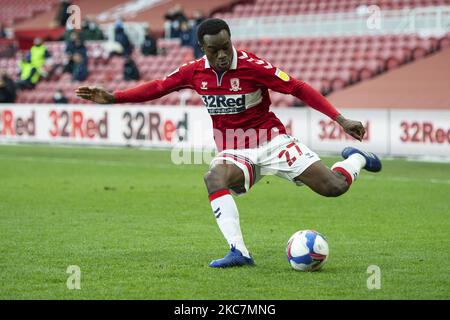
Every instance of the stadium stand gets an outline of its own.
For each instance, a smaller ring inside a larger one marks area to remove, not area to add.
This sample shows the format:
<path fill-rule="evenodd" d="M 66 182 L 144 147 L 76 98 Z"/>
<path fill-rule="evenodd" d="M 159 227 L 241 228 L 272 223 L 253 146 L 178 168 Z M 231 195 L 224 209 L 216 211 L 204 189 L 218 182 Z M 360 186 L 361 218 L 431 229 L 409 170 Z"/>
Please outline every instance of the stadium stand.
<path fill-rule="evenodd" d="M 378 108 L 385 106 L 408 109 L 414 108 L 419 109 L 424 109 L 428 106 L 433 106 L 433 109 L 449 109 L 448 90 L 448 85 L 450 82 L 450 74 L 448 71 L 448 66 L 450 55 L 450 48 L 447 48 L 418 61 L 403 67 L 384 74 L 369 81 L 365 81 L 329 95 L 328 98 L 334 105 L 345 105 L 346 108 Z"/>
<path fill-rule="evenodd" d="M 370 35 L 319 37 L 295 37 L 247 39 L 235 39 L 234 43 L 237 48 L 253 52 L 295 77 L 306 81 L 326 95 L 340 90 L 354 84 L 371 79 L 383 73 L 397 69 L 401 65 L 420 60 L 440 50 L 450 47 L 450 34 L 442 36 L 420 36 L 416 34 L 392 34 L 390 35 Z M 99 85 L 111 90 L 128 88 L 141 82 L 164 77 L 182 64 L 193 59 L 193 48 L 182 47 L 177 39 L 160 39 L 157 46 L 165 52 L 156 56 L 144 56 L 136 49 L 133 54 L 133 58 L 139 68 L 142 80 L 124 82 L 123 77 L 123 57 L 113 57 L 107 64 L 95 58 L 104 54 L 103 41 L 87 41 L 87 45 L 89 59 L 88 64 L 90 74 L 86 81 L 79 83 L 73 83 L 69 74 L 64 74 L 59 78 L 49 81 L 41 81 L 33 91 L 21 92 L 18 96 L 18 103 L 50 103 L 56 89 L 62 89 L 70 103 L 87 103 L 87 101 L 76 98 L 73 90 L 81 85 Z M 257 0 L 251 3 L 240 3 L 224 0 L 209 6 L 209 12 L 219 5 L 226 5 L 233 10 L 229 14 L 240 13 L 232 18 L 253 16 L 258 11 L 257 15 L 318 13 L 322 10 L 343 12 L 354 9 L 364 3 L 360 0 L 330 1 L 317 1 Z M 423 6 L 448 4 L 448 1 L 436 0 L 378 0 L 373 3 L 387 9 L 408 8 Z M 187 90 L 173 93 L 149 104 L 175 104 L 202 105 L 201 98 Z M 53 56 L 53 63 L 63 62 L 65 44 L 61 42 L 47 42 L 46 44 Z M 292 106 L 299 102 L 293 97 L 273 92 L 272 99 L 274 106 Z M 18 74 L 16 58 L 0 59 L 0 68 L 12 76 Z M 93 1 L 79 0 L 73 2 L 89 6 L 82 8 L 97 15 L 105 5 L 102 1 L 93 5 Z M 159 11 L 144 9 L 137 15 L 138 19 L 151 19 L 146 14 L 152 13 L 161 16 L 167 6 Z M 180 1 L 191 10 L 198 1 Z M 109 8 L 126 0 L 115 0 L 108 4 Z M 216 17 L 228 17 L 217 12 Z"/>
<path fill-rule="evenodd" d="M 242 0 L 216 0 L 212 1 L 194 0 L 168 0 L 164 1 L 154 1 L 154 5 L 140 8 L 135 5 L 134 7 L 135 11 L 128 11 L 128 14 L 124 13 L 122 16 L 125 21 L 134 22 L 144 22 L 149 23 L 154 32 L 161 35 L 164 29 L 164 16 L 170 8 L 177 4 L 182 6 L 186 14 L 190 15 L 193 10 L 201 10 L 207 15 L 217 10 L 218 8 L 231 6 L 235 2 L 242 2 Z M 113 0 L 103 1 L 81 0 L 73 0 L 72 3 L 77 5 L 83 9 L 83 16 L 98 17 L 99 23 L 112 23 L 117 17 L 119 12 L 118 8 L 127 4 L 130 0 Z M 24 29 L 49 27 L 52 23 L 57 13 L 57 6 L 53 6 L 46 12 L 15 25 L 18 30 Z M 50 1 L 55 2 L 55 0 L 38 0 L 35 2 L 44 1 Z M 31 0 L 20 0 L 29 3 Z M 13 3 L 13 0 L 7 0 Z"/>
<path fill-rule="evenodd" d="M 353 11 L 359 8 L 367 7 L 369 1 L 361 0 L 319 0 L 315 1 L 303 0 L 292 1 L 280 0 L 257 0 L 251 4 L 241 4 L 234 6 L 232 12 L 218 13 L 214 16 L 221 19 L 263 16 L 297 15 L 302 14 L 312 14 L 336 12 L 346 12 Z M 382 9 L 391 10 L 431 6 L 448 5 L 448 0 L 396 0 L 392 1 L 380 0 L 372 0 L 369 5 L 377 5 Z"/>
<path fill-rule="evenodd" d="M 61 88 L 71 103 L 88 103 L 75 97 L 74 90 L 81 85 L 99 85 L 112 90 L 136 85 L 138 81 L 123 81 L 123 68 L 124 58 L 116 56 L 111 58 L 106 65 L 100 60 L 93 59 L 97 56 L 102 56 L 104 52 L 102 41 L 90 41 L 86 43 L 89 57 L 88 67 L 90 74 L 87 80 L 83 82 L 71 82 L 71 74 L 65 73 L 59 78 L 52 81 L 40 81 L 35 90 L 21 93 L 18 98 L 17 102 L 22 103 L 49 103 L 53 96 L 54 91 Z M 138 52 L 133 55 L 134 60 L 140 68 L 140 72 L 142 76 L 141 82 L 163 77 L 185 62 L 192 60 L 192 48 L 180 47 L 178 40 L 161 40 L 157 43 L 160 49 L 164 49 L 167 54 L 164 56 L 145 56 Z M 64 58 L 65 43 L 61 42 L 50 42 L 46 44 L 53 55 L 54 63 L 61 63 Z M 17 72 L 17 68 L 15 59 L 4 59 L 1 63 L 8 65 L 8 73 Z"/>
<path fill-rule="evenodd" d="M 33 1 L 25 0 L 2 0 L 1 3 L 0 17 L 0 21 L 7 26 L 13 25 L 36 16 L 40 13 L 51 10 L 58 2 L 58 0 L 37 0 Z"/>
<path fill-rule="evenodd" d="M 421 58 L 440 49 L 440 45 L 448 47 L 448 41 L 441 41 L 435 38 L 420 38 L 414 35 L 367 36 L 279 39 L 258 39 L 247 41 L 235 41 L 235 47 L 248 50 L 278 66 L 293 76 L 306 81 L 324 94 L 341 89 L 347 86 L 373 77 L 385 71 L 394 69 L 401 65 Z M 192 59 L 192 49 L 180 46 L 178 40 L 161 40 L 158 44 L 160 48 L 164 48 L 167 54 L 158 56 L 144 56 L 139 52 L 135 52 L 133 57 L 140 69 L 142 81 L 146 81 L 163 77 L 185 62 Z M 94 59 L 89 60 L 90 77 L 82 85 L 102 85 L 111 90 L 133 86 L 134 82 L 126 82 L 122 80 L 123 57 L 114 57 L 107 65 L 96 63 Z M 80 83 L 70 83 L 70 75 L 65 74 L 57 81 L 41 81 L 35 91 L 20 93 L 18 102 L 31 103 L 50 102 L 55 89 L 59 86 L 63 89 L 70 102 L 82 103 L 80 99 L 75 98 L 73 91 Z M 275 106 L 290 106 L 294 104 L 296 98 L 274 92 L 271 96 Z M 47 46 L 54 56 L 55 61 L 62 61 L 64 53 L 64 43 L 56 42 L 48 42 Z M 179 104 L 183 94 L 176 92 L 152 102 L 152 104 Z M 11 59 L 0 61 L 0 67 L 5 65 L 9 74 L 16 74 L 16 61 Z M 88 54 L 93 57 L 96 50 L 102 52 L 102 42 L 87 42 Z M 202 105 L 201 99 L 194 94 L 183 93 L 188 97 L 186 104 Z"/>

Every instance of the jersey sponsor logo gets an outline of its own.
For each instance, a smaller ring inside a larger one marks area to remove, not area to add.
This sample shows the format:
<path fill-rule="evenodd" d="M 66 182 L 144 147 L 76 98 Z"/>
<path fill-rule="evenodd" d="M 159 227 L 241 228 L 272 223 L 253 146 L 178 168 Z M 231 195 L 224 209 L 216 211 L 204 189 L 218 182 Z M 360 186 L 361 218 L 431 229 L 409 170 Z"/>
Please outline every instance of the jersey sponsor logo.
<path fill-rule="evenodd" d="M 203 90 L 207 90 L 208 89 L 207 86 L 207 81 L 202 81 L 201 86 L 201 88 L 199 89 Z"/>
<path fill-rule="evenodd" d="M 290 78 L 288 74 L 287 74 L 283 71 L 277 68 L 275 72 L 276 77 L 277 76 L 284 81 L 286 81 L 286 82 L 290 80 Z"/>
<path fill-rule="evenodd" d="M 230 91 L 239 91 L 243 89 L 240 86 L 240 82 L 239 78 L 233 78 L 231 79 L 230 80 L 230 84 L 231 86 Z"/>
<path fill-rule="evenodd" d="M 208 111 L 210 115 L 227 114 L 233 114 L 242 112 L 258 104 L 262 101 L 261 91 L 259 88 L 257 91 L 250 93 L 246 94 L 228 95 L 203 95 L 202 97 L 204 104 Z"/>
<path fill-rule="evenodd" d="M 245 111 L 245 95 L 241 95 L 237 97 L 232 97 L 224 95 L 212 95 L 206 96 L 205 94 L 202 98 L 205 105 L 208 111 L 211 115 L 216 114 L 231 114 L 240 112 Z"/>

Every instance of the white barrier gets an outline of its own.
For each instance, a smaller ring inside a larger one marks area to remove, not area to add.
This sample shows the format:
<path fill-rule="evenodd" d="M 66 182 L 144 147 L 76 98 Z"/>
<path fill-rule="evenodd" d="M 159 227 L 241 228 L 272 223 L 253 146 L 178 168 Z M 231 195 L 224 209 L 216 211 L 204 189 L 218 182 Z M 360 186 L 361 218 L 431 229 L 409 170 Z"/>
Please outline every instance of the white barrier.
<path fill-rule="evenodd" d="M 187 148 L 212 150 L 215 146 L 212 136 L 211 120 L 205 109 L 195 107 L 137 106 L 65 105 L 34 105 L 6 104 L 0 106 L 0 142 L 32 142 L 105 145 L 124 145 L 169 148 L 175 146 Z M 450 158 L 450 110 L 399 110 L 379 109 L 375 110 L 353 109 L 339 109 L 348 118 L 361 121 L 366 128 L 367 134 L 363 142 L 357 141 L 344 133 L 339 125 L 320 113 L 310 108 L 272 108 L 286 126 L 290 134 L 294 135 L 317 152 L 339 153 L 346 145 L 353 145 L 385 155 L 400 156 L 441 156 Z"/>
<path fill-rule="evenodd" d="M 361 11 L 339 12 L 312 14 L 265 16 L 238 18 L 228 18 L 227 21 L 234 39 L 245 39 L 285 37 L 318 37 L 365 35 L 418 34 L 424 36 L 444 36 L 450 29 L 450 6 L 438 6 L 420 7 L 411 9 L 407 8 L 398 10 L 381 10 L 377 5 L 361 6 Z"/>

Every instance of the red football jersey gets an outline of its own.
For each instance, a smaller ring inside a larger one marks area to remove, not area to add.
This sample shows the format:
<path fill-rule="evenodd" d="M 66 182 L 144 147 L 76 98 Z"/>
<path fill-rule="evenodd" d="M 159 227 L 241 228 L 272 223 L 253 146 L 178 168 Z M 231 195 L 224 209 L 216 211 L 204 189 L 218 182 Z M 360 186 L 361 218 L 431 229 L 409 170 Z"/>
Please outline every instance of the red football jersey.
<path fill-rule="evenodd" d="M 230 69 L 222 73 L 218 72 L 210 66 L 206 56 L 183 65 L 162 80 L 156 80 L 129 90 L 114 92 L 116 102 L 142 102 L 158 98 L 173 91 L 188 88 L 195 90 L 202 97 L 204 104 L 212 119 L 215 141 L 219 151 L 230 148 L 252 148 L 271 139 L 278 134 L 286 134 L 286 130 L 282 122 L 269 109 L 271 102 L 268 89 L 279 92 L 293 95 L 301 99 L 313 107 L 335 119 L 339 113 L 316 91 L 303 82 L 291 77 L 281 70 L 264 60 L 251 53 L 233 48 L 233 59 Z"/>

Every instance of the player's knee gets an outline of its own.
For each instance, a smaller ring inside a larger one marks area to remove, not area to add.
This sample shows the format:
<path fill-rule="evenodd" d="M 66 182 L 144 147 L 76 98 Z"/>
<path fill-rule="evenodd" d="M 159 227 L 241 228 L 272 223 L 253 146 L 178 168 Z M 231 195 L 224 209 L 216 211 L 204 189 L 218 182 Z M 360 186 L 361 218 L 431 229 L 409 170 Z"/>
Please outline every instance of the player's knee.
<path fill-rule="evenodd" d="M 209 192 L 217 191 L 218 190 L 223 188 L 227 188 L 227 184 L 226 177 L 223 170 L 222 170 L 217 166 L 212 168 L 207 172 L 205 173 L 204 177 L 204 181 L 207 188 Z"/>

